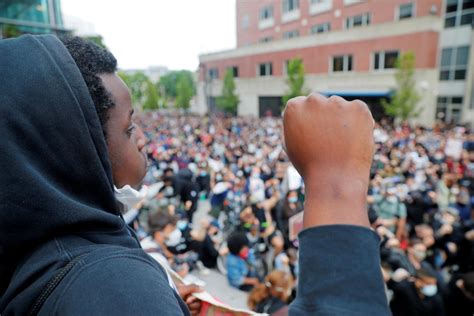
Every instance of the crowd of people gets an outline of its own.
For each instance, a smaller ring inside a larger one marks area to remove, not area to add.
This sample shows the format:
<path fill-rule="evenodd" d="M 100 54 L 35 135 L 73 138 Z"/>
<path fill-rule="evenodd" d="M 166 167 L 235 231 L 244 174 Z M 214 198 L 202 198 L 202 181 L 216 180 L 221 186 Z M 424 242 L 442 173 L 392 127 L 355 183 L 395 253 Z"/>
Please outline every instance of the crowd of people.
<path fill-rule="evenodd" d="M 148 197 L 123 215 L 140 237 L 144 249 L 162 264 L 177 272 L 183 278 L 198 281 L 190 272 L 196 270 L 206 273 L 207 269 L 216 269 L 226 274 L 230 286 L 249 292 L 248 306 L 258 312 L 273 313 L 286 308 L 294 297 L 298 280 L 298 241 L 295 235 L 299 215 L 303 211 L 305 191 L 304 182 L 286 156 L 282 140 L 282 121 L 278 118 L 262 118 L 184 115 L 176 113 L 148 112 L 137 118 L 148 140 L 147 150 L 149 170 L 145 180 Z M 376 147 L 367 199 L 368 215 L 372 227 L 380 236 L 381 267 L 386 284 L 387 299 L 394 315 L 473 315 L 474 309 L 474 134 L 465 128 L 439 125 L 429 129 L 404 125 L 395 127 L 386 120 L 375 125 L 374 136 Z"/>

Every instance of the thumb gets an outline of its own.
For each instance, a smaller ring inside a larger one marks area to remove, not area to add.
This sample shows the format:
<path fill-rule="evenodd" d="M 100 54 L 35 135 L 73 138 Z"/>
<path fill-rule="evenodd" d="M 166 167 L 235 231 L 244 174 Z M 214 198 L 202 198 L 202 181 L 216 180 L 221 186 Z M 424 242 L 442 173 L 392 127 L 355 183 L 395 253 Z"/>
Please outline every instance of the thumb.
<path fill-rule="evenodd" d="M 192 285 L 188 285 L 180 286 L 178 289 L 179 293 L 182 298 L 185 299 L 190 295 L 194 293 L 201 292 L 203 291 L 203 289 L 197 285 L 191 284 Z"/>

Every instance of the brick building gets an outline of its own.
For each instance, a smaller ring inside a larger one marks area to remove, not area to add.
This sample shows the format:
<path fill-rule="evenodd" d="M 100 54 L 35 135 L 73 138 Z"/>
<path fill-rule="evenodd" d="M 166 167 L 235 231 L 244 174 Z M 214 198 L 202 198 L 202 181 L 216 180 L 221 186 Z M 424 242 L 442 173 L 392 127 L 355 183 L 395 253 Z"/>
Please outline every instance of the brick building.
<path fill-rule="evenodd" d="M 396 59 L 402 53 L 410 51 L 416 55 L 416 87 L 422 97 L 418 105 L 423 109 L 418 121 L 424 124 L 431 124 L 437 119 L 460 122 L 474 122 L 474 65 L 473 38 L 474 0 L 258 0 L 236 0 L 237 45 L 235 49 L 200 56 L 200 62 L 197 104 L 199 112 L 215 109 L 215 98 L 221 94 L 223 77 L 227 68 L 232 68 L 236 80 L 237 92 L 241 100 L 238 113 L 244 115 L 265 115 L 269 113 L 278 114 L 281 104 L 281 96 L 287 91 L 286 78 L 286 67 L 288 60 L 297 57 L 302 59 L 305 67 L 307 89 L 329 95 L 336 94 L 349 99 L 361 99 L 368 103 L 376 117 L 383 115 L 381 100 L 389 98 L 395 86 L 394 69 Z"/>

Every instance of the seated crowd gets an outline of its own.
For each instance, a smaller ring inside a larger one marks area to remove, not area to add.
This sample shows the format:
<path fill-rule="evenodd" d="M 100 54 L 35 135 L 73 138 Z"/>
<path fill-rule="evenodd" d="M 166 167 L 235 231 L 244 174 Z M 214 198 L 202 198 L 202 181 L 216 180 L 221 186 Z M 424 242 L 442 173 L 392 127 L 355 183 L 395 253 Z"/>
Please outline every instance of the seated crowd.
<path fill-rule="evenodd" d="M 298 276 L 298 243 L 291 218 L 303 211 L 305 191 L 303 181 L 286 157 L 281 139 L 282 121 L 275 118 L 207 117 L 170 113 L 152 112 L 139 118 L 149 142 L 147 151 L 150 166 L 146 181 L 150 197 L 124 215 L 142 241 L 142 246 L 151 256 L 189 282 L 199 283 L 198 273 L 189 273 L 194 270 L 204 274 L 215 268 L 226 274 L 230 286 L 248 292 L 248 306 L 258 312 L 272 313 L 284 310 L 294 297 Z M 376 146 L 367 200 L 368 214 L 372 227 L 380 236 L 381 267 L 386 283 L 386 293 L 393 315 L 473 315 L 474 309 L 474 135 L 464 128 L 438 125 L 430 129 L 405 125 L 396 127 L 382 120 L 373 132 Z"/>

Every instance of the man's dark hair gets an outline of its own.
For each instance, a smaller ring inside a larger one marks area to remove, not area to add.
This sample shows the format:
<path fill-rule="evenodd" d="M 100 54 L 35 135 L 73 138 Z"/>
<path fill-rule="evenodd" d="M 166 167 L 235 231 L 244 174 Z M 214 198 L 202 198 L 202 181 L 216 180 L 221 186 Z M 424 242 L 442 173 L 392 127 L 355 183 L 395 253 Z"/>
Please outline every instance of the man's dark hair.
<path fill-rule="evenodd" d="M 229 237 L 227 242 L 229 250 L 233 255 L 238 255 L 242 249 L 242 248 L 249 245 L 249 241 L 244 232 L 236 232 L 232 234 Z"/>
<path fill-rule="evenodd" d="M 176 225 L 177 221 L 178 220 L 176 216 L 170 214 L 166 211 L 161 211 L 150 215 L 148 221 L 149 231 L 152 236 L 157 232 L 160 232 L 164 230 L 167 225 Z"/>
<path fill-rule="evenodd" d="M 423 267 L 422 267 L 416 271 L 416 273 L 415 277 L 419 279 L 424 279 L 428 278 L 435 279 L 437 278 L 437 276 L 434 271 L 432 271 Z"/>
<path fill-rule="evenodd" d="M 105 136 L 105 124 L 108 119 L 108 111 L 114 104 L 110 94 L 103 85 L 102 81 L 99 77 L 100 74 L 113 74 L 117 69 L 117 62 L 114 56 L 107 50 L 88 40 L 78 37 L 68 37 L 61 40 L 74 60 L 81 73 L 90 93 L 102 126 L 103 131 Z"/>

